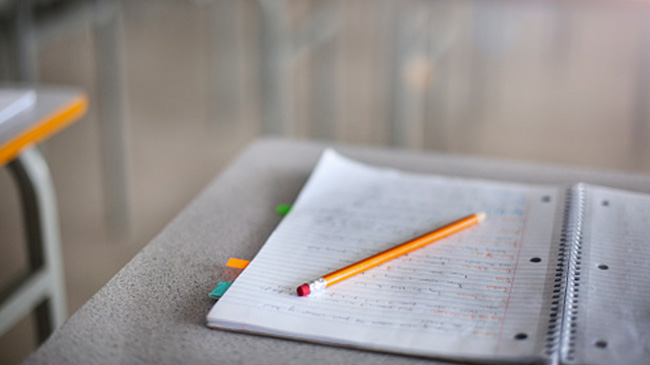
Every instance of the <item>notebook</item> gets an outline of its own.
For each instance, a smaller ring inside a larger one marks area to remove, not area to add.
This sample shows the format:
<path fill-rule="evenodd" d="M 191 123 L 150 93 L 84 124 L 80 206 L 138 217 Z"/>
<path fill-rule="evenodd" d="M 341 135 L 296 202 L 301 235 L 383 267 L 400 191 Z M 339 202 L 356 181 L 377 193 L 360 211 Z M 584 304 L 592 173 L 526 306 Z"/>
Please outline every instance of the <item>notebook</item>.
<path fill-rule="evenodd" d="M 364 165 L 329 150 L 324 153 L 293 206 L 246 269 L 206 316 L 209 327 L 378 351 L 464 361 L 532 361 L 554 363 L 647 363 L 650 353 L 650 195 L 584 184 L 569 186 L 530 185 L 417 174 Z M 306 297 L 297 297 L 296 286 L 477 211 L 489 215 L 485 222 L 386 263 Z"/>

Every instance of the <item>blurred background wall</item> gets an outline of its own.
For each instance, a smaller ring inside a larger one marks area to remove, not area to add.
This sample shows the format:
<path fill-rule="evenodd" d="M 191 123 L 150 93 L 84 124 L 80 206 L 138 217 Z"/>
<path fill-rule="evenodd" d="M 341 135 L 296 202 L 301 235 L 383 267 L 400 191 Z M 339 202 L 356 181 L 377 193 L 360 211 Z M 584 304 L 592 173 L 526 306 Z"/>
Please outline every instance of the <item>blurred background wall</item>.
<path fill-rule="evenodd" d="M 648 148 L 650 137 L 647 99 L 650 92 L 650 10 L 644 3 L 615 1 L 367 0 L 201 0 L 131 1 L 33 0 L 30 5 L 36 41 L 32 47 L 31 83 L 77 85 L 89 92 L 90 108 L 87 117 L 41 146 L 50 165 L 59 202 L 69 308 L 72 314 L 99 289 L 251 141 L 263 135 L 343 141 L 349 143 L 414 149 L 649 173 Z M 5 168 L 0 169 L 0 287 L 27 268 L 17 190 Z M 32 318 L 27 318 L 0 339 L 0 363 L 17 363 L 36 348 Z M 19 81 L 11 26 L 4 26 L 0 40 L 0 75 L 3 82 Z M 13 0 L 1 0 L 0 19 L 10 25 L 15 11 Z M 106 138 L 107 130 L 120 125 L 120 140 Z M 111 163 L 111 147 L 123 158 L 117 169 Z"/>

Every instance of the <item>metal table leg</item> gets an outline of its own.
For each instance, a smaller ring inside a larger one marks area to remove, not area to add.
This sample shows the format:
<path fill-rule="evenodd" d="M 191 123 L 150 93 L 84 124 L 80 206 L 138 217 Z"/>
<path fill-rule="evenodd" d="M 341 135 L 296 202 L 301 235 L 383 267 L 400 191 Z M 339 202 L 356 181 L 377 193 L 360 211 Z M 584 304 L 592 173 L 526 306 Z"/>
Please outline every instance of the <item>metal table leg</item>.
<path fill-rule="evenodd" d="M 0 333 L 4 333 L 28 313 L 35 309 L 37 317 L 38 334 L 40 342 L 45 341 L 51 332 L 62 324 L 67 316 L 66 297 L 63 270 L 58 215 L 52 181 L 47 164 L 39 151 L 35 147 L 25 151 L 8 165 L 17 182 L 23 207 L 29 258 L 30 272 L 0 296 Z"/>

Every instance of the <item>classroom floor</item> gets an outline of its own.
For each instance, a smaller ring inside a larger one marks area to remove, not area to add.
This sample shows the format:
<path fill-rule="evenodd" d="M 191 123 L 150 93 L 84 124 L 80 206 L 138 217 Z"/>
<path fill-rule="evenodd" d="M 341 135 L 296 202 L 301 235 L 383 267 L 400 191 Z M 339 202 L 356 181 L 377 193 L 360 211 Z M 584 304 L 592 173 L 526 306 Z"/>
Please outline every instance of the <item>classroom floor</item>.
<path fill-rule="evenodd" d="M 92 34 L 90 30 L 76 33 L 40 52 L 40 78 L 43 83 L 79 85 L 88 91 L 91 102 L 89 115 L 42 146 L 51 168 L 59 202 L 69 311 L 74 313 L 148 242 L 252 140 L 262 133 L 253 113 L 230 120 L 212 109 L 211 71 L 208 20 L 201 8 L 188 2 L 127 2 L 123 33 L 125 95 L 129 137 L 129 158 L 132 188 L 132 231 L 127 237 L 112 237 L 105 224 L 100 132 L 95 101 L 98 93 L 95 70 Z M 650 161 L 643 158 L 647 154 L 648 128 L 633 119 L 635 77 L 616 74 L 606 82 L 609 88 L 601 88 L 591 76 L 600 70 L 570 69 L 571 83 L 560 73 L 555 80 L 528 74 L 529 60 L 524 57 L 512 63 L 500 82 L 501 95 L 485 101 L 491 107 L 479 123 L 441 124 L 442 140 L 429 147 L 438 151 L 644 173 L 650 173 Z M 15 188 L 7 170 L 0 170 L 0 237 L 3 253 L 0 259 L 0 286 L 24 268 L 25 258 L 19 208 Z M 0 339 L 0 364 L 18 363 L 36 348 L 30 316 Z M 373 114 L 352 112 L 343 113 L 347 120 L 357 118 L 359 122 L 338 126 L 334 137 L 350 143 L 381 145 L 385 143 L 371 135 Z M 635 53 L 613 52 L 603 56 L 605 65 L 624 64 L 626 70 L 636 63 Z M 625 39 L 612 39 L 606 27 L 602 34 L 594 34 L 588 39 L 625 46 Z M 524 82 L 550 85 L 538 94 L 531 95 L 517 88 Z M 487 60 L 487 77 L 493 77 L 492 70 L 506 67 Z M 632 37 L 627 47 L 634 50 L 639 39 Z M 628 22 L 630 35 L 638 28 L 638 23 Z M 555 107 L 546 109 L 542 104 L 547 102 Z M 252 93 L 245 85 L 242 94 Z"/>

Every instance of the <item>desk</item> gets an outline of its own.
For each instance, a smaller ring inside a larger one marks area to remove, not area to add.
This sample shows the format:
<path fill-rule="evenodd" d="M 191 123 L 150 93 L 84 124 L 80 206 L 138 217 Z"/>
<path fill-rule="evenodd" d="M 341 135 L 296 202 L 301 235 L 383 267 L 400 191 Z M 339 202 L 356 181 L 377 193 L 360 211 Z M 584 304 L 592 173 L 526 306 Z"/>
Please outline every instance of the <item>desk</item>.
<path fill-rule="evenodd" d="M 33 107 L 0 124 L 0 167 L 9 162 L 30 145 L 35 145 L 51 136 L 74 122 L 85 113 L 87 106 L 87 97 L 76 89 L 52 88 L 42 88 L 37 90 L 35 103 Z M 14 90 L 22 90 L 18 88 Z"/>
<path fill-rule="evenodd" d="M 106 213 L 109 233 L 119 238 L 128 235 L 131 210 L 129 206 L 130 186 L 130 178 L 127 163 L 127 149 L 128 145 L 124 112 L 124 95 L 121 46 L 121 2 L 114 0 L 56 0 L 0 0 L 0 54 L 8 56 L 0 58 L 0 68 L 5 65 L 12 80 L 33 84 L 39 79 L 38 74 L 39 50 L 55 44 L 72 33 L 93 30 L 95 53 L 95 61 L 97 92 L 97 108 L 100 131 L 102 159 L 102 167 L 105 178 L 104 184 Z"/>
<path fill-rule="evenodd" d="M 324 148 L 323 144 L 267 139 L 256 142 L 240 157 L 83 307 L 34 354 L 28 359 L 27 363 L 227 363 L 277 364 L 334 363 L 382 364 L 418 363 L 432 364 L 429 360 L 340 348 L 258 336 L 207 329 L 204 324 L 206 315 L 214 302 L 207 295 L 219 281 L 232 280 L 238 270 L 224 267 L 228 257 L 251 259 L 280 220 L 275 211 L 276 204 L 293 202 Z M 534 183 L 551 183 L 584 181 L 650 193 L 650 176 L 581 170 L 433 154 L 340 146 L 339 152 L 361 161 L 411 171 Z"/>
<path fill-rule="evenodd" d="M 7 163 L 17 182 L 22 202 L 25 220 L 29 265 L 29 272 L 10 285 L 5 292 L 0 294 L 0 333 L 4 333 L 29 312 L 36 309 L 39 340 L 44 341 L 50 333 L 65 321 L 67 314 L 56 202 L 48 167 L 44 159 L 34 146 L 80 118 L 85 112 L 87 105 L 87 98 L 79 90 L 58 88 L 54 89 L 43 88 L 30 95 L 34 97 L 29 108 L 0 121 L 0 167 Z M 20 91 L 20 89 L 7 89 L 11 91 Z"/>

